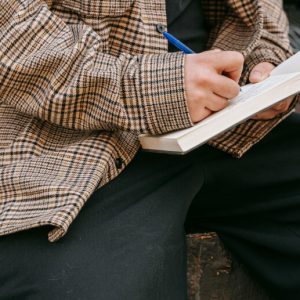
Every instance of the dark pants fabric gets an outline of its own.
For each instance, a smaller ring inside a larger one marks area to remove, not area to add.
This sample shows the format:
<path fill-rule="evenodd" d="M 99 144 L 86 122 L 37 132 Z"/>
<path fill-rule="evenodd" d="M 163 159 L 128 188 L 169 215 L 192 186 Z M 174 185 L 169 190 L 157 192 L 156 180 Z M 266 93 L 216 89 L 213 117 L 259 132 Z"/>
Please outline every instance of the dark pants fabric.
<path fill-rule="evenodd" d="M 300 299 L 300 116 L 295 114 L 285 121 L 241 159 L 236 159 L 205 145 L 185 156 L 172 156 L 140 152 L 121 175 L 94 194 L 72 225 L 68 234 L 58 242 L 51 244 L 47 241 L 46 235 L 49 228 L 40 228 L 7 236 L 0 237 L 0 300 L 80 299 L 121 300 L 186 300 L 186 273 L 185 226 L 187 231 L 210 230 L 217 231 L 225 244 L 261 283 L 275 299 Z"/>

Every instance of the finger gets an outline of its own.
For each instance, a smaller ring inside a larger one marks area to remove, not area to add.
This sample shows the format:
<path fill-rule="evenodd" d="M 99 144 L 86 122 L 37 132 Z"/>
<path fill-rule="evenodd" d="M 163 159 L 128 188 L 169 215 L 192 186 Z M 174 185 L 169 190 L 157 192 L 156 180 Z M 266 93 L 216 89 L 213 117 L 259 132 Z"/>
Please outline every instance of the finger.
<path fill-rule="evenodd" d="M 217 48 L 215 49 L 210 50 L 210 51 L 215 53 L 218 52 L 222 52 L 222 50 Z"/>
<path fill-rule="evenodd" d="M 216 48 L 214 49 L 212 49 L 201 52 L 203 54 L 207 53 L 208 54 L 212 53 L 215 54 L 218 52 L 224 52 L 220 49 Z"/>
<path fill-rule="evenodd" d="M 291 104 L 294 98 L 294 96 L 292 96 L 288 98 L 277 104 L 272 107 L 274 109 L 281 112 L 287 111 Z"/>
<path fill-rule="evenodd" d="M 243 68 L 244 58 L 242 54 L 238 52 L 232 51 L 221 51 L 223 52 L 216 53 L 217 57 L 215 61 L 215 67 L 221 75 L 222 73 L 234 81 L 238 82 L 241 76 Z"/>
<path fill-rule="evenodd" d="M 252 83 L 257 83 L 262 81 L 269 77 L 271 72 L 275 67 L 273 64 L 266 62 L 262 62 L 264 63 L 260 63 L 254 67 L 250 74 L 249 81 Z"/>
<path fill-rule="evenodd" d="M 257 119 L 255 120 L 262 119 L 269 119 L 273 118 L 282 113 L 286 112 L 289 108 L 294 98 L 294 96 L 293 96 L 288 97 L 288 98 L 266 110 L 259 113 L 251 119 Z"/>
<path fill-rule="evenodd" d="M 195 123 L 199 122 L 204 119 L 211 115 L 213 112 L 207 108 L 204 107 L 200 109 L 197 112 L 196 117 L 195 115 L 195 120 L 198 120 L 193 122 L 195 122 Z"/>
<path fill-rule="evenodd" d="M 279 114 L 281 113 L 277 111 L 272 108 L 269 109 L 264 111 L 263 111 L 259 113 L 252 117 L 252 119 L 257 120 L 267 120 L 275 118 L 278 114 Z"/>
<path fill-rule="evenodd" d="M 224 109 L 227 105 L 228 107 L 228 100 L 213 93 L 211 93 L 207 99 L 207 100 L 204 104 L 206 108 L 207 108 L 211 111 L 215 112 Z"/>
<path fill-rule="evenodd" d="M 237 82 L 236 82 L 231 79 L 221 75 L 217 76 L 215 76 L 212 82 L 212 91 L 216 94 L 223 98 L 231 99 L 235 97 L 239 94 L 240 90 L 240 87 Z"/>
<path fill-rule="evenodd" d="M 289 106 L 289 103 L 285 102 L 280 102 L 282 103 L 277 104 L 272 107 L 273 109 L 279 112 L 283 112 L 287 110 Z"/>

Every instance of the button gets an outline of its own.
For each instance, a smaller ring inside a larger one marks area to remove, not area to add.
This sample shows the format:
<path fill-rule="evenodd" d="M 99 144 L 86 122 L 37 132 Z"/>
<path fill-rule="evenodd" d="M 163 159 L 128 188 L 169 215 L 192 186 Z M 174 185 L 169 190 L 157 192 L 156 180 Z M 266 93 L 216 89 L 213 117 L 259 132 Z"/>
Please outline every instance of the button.
<path fill-rule="evenodd" d="M 156 28 L 159 33 L 164 33 L 162 32 L 166 31 L 166 27 L 165 26 L 161 24 L 157 24 L 156 27 Z"/>
<path fill-rule="evenodd" d="M 125 164 L 124 160 L 121 158 L 119 157 L 115 159 L 115 165 L 117 169 L 121 169 L 123 165 L 124 164 Z"/>

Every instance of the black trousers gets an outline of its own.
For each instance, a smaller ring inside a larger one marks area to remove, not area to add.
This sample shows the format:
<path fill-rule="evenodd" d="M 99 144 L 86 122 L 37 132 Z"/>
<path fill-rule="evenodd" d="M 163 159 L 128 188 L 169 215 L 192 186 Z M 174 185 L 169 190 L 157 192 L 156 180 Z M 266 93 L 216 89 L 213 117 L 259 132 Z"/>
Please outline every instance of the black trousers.
<path fill-rule="evenodd" d="M 249 269 L 275 299 L 300 299 L 300 116 L 295 114 L 280 125 L 250 152 L 238 160 L 207 146 L 202 147 L 185 156 L 171 156 L 140 152 L 122 174 L 93 195 L 71 227 L 66 237 L 54 244 L 47 242 L 46 234 L 49 228 L 40 228 L 7 236 L 0 237 L 0 300 L 23 299 L 47 299 L 154 300 L 186 300 L 186 275 L 185 224 L 187 230 L 212 230 L 217 231 L 225 244 Z"/>

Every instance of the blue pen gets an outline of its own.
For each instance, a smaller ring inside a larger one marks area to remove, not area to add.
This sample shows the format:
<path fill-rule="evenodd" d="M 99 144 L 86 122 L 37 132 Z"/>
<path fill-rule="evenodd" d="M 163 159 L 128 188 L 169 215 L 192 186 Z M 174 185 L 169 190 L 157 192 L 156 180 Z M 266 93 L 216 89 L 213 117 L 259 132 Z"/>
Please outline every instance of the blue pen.
<path fill-rule="evenodd" d="M 167 40 L 174 46 L 185 53 L 186 54 L 194 54 L 195 52 L 188 47 L 176 38 L 171 34 L 165 31 L 162 32 L 162 33 Z"/>

